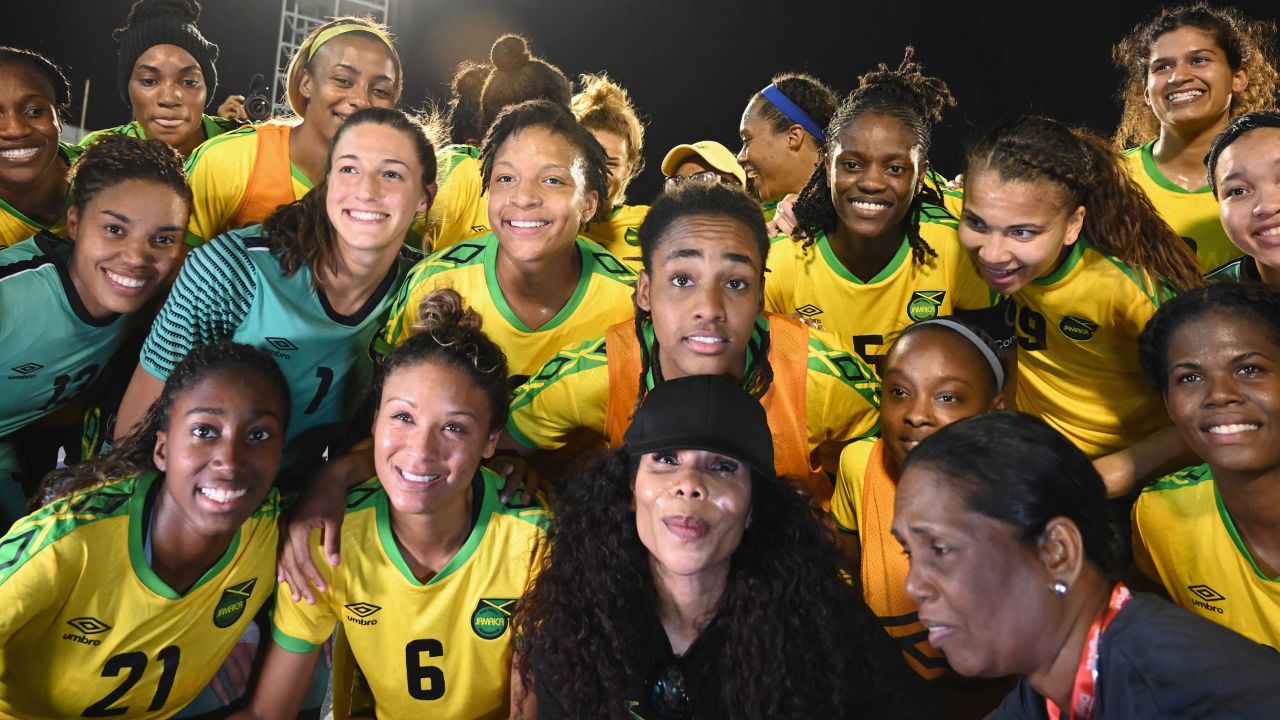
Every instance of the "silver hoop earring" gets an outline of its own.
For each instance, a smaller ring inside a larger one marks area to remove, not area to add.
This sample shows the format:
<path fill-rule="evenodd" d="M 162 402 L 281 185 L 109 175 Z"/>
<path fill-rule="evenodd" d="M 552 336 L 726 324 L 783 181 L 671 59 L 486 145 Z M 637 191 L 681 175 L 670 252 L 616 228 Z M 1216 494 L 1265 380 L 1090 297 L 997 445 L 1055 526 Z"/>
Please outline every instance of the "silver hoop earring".
<path fill-rule="evenodd" d="M 1064 581 L 1058 580 L 1051 585 L 1052 592 L 1056 597 L 1061 598 L 1065 597 L 1068 591 L 1068 586 Z"/>

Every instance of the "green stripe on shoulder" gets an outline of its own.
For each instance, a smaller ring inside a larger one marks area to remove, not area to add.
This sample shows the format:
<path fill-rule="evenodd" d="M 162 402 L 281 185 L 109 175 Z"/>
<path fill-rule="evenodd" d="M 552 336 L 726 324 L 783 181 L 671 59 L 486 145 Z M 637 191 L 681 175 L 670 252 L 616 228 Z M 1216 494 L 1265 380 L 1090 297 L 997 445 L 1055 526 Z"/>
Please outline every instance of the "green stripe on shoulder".
<path fill-rule="evenodd" d="M 1194 486 L 1204 482 L 1214 480 L 1211 471 L 1207 464 L 1188 467 L 1163 477 L 1143 489 L 1142 493 L 1176 490 Z"/>
<path fill-rule="evenodd" d="M 221 144 L 235 140 L 248 135 L 256 135 L 258 129 L 253 125 L 246 125 L 235 130 L 210 138 L 197 147 L 187 160 L 186 169 L 189 174 L 208 150 Z"/>
<path fill-rule="evenodd" d="M 614 281 L 629 285 L 634 285 L 636 281 L 636 274 L 631 268 L 602 246 L 588 239 L 579 236 L 578 240 L 585 256 L 589 254 L 591 259 L 590 272 L 596 275 L 604 276 Z"/>
<path fill-rule="evenodd" d="M 1090 245 L 1089 249 L 1093 250 L 1106 259 L 1124 274 L 1138 289 L 1145 296 L 1157 307 L 1177 294 L 1167 280 L 1157 274 L 1146 269 L 1134 266 L 1120 259 L 1107 254 Z"/>
<path fill-rule="evenodd" d="M 925 202 L 927 203 L 921 203 L 920 216 L 920 222 L 925 223 L 943 225 L 953 229 L 958 228 L 958 218 L 944 207 Z"/>
<path fill-rule="evenodd" d="M 422 276 L 426 277 L 442 270 L 483 263 L 485 251 L 491 243 L 497 243 L 497 237 L 492 232 L 451 246 L 429 255 L 423 262 L 418 263 L 418 273 Z"/>
<path fill-rule="evenodd" d="M 0 583 L 4 582 L 23 565 L 41 551 L 80 528 L 102 520 L 128 515 L 129 507 L 137 482 L 137 477 L 102 483 L 53 502 L 30 515 L 18 521 L 0 541 Z"/>
<path fill-rule="evenodd" d="M 496 502 L 493 508 L 493 514 L 503 516 L 515 518 L 533 525 L 545 533 L 549 528 L 551 518 L 548 504 L 541 493 L 535 493 L 529 504 L 519 504 L 516 499 L 518 494 L 507 504 Z M 487 467 L 481 467 L 482 478 L 496 496 L 500 491 L 505 483 L 505 479 Z"/>
<path fill-rule="evenodd" d="M 808 361 L 808 371 L 837 378 L 864 398 L 871 407 L 879 409 L 880 382 L 874 371 L 863 360 L 845 351 L 832 348 L 811 332 L 809 340 Z"/>
<path fill-rule="evenodd" d="M 539 393 L 556 382 L 570 376 L 607 365 L 606 343 L 604 338 L 600 337 L 579 344 L 561 351 L 551 358 L 536 372 L 513 392 L 511 407 L 512 412 L 530 404 Z"/>

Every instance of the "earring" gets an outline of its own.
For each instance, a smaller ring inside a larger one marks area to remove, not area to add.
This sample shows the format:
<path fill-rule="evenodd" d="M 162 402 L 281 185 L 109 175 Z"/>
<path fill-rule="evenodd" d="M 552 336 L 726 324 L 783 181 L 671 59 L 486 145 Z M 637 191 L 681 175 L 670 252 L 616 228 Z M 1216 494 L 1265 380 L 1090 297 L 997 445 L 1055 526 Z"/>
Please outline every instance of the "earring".
<path fill-rule="evenodd" d="M 1058 580 L 1051 585 L 1051 589 L 1054 595 L 1059 598 L 1065 597 L 1069 589 L 1067 584 L 1064 581 Z"/>

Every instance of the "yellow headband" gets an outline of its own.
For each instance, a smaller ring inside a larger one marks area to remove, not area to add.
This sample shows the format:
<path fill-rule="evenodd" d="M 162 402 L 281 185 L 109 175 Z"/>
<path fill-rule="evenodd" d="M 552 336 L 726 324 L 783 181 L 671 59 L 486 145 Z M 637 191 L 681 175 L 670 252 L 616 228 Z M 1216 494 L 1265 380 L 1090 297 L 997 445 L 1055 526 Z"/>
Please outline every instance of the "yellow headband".
<path fill-rule="evenodd" d="M 321 32 L 312 43 L 307 56 L 307 62 L 310 62 L 317 50 L 324 44 L 335 37 L 349 32 L 358 31 L 366 32 L 380 39 L 394 55 L 396 52 L 389 37 L 379 29 L 367 25 L 351 23 L 346 23 L 333 26 Z"/>

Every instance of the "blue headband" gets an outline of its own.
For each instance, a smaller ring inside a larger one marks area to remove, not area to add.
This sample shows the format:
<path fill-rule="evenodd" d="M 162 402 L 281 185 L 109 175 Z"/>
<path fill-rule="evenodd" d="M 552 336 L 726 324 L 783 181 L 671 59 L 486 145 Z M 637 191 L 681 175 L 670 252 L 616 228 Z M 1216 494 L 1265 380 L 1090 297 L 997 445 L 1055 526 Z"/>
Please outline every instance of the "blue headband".
<path fill-rule="evenodd" d="M 785 116 L 794 123 L 799 125 L 818 140 L 820 144 L 825 144 L 827 140 L 824 130 L 799 106 L 774 85 L 771 84 L 762 90 L 761 94 Z"/>

